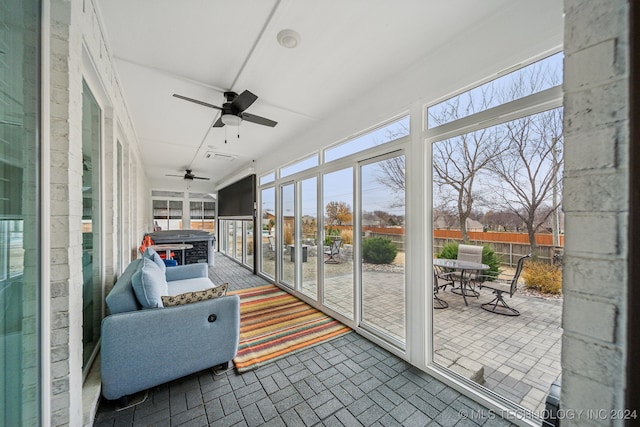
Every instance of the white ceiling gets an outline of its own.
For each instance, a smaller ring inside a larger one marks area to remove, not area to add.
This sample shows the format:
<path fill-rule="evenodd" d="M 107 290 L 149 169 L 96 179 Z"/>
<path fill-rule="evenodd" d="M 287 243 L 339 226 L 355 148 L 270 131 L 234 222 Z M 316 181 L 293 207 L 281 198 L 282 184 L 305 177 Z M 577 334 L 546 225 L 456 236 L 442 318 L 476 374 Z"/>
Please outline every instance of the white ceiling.
<path fill-rule="evenodd" d="M 402 71 L 456 37 L 479 25 L 490 16 L 513 6 L 514 0 L 416 0 L 412 1 L 372 0 L 97 0 L 105 31 L 141 148 L 146 173 L 154 189 L 185 190 L 184 180 L 165 174 L 183 174 L 188 167 L 197 175 L 211 179 L 191 182 L 191 191 L 211 192 L 219 182 L 265 155 L 272 153 L 341 109 L 348 109 L 363 94 L 387 78 Z M 222 106 L 224 90 L 240 92 L 246 89 L 260 97 L 246 112 L 276 120 L 279 124 L 273 128 L 244 122 L 238 127 L 211 128 L 220 111 L 171 97 L 175 93 Z M 276 35 L 281 29 L 295 29 L 301 36 L 301 43 L 293 50 L 278 45 Z M 205 158 L 206 153 L 226 153 L 237 157 L 232 161 Z"/>

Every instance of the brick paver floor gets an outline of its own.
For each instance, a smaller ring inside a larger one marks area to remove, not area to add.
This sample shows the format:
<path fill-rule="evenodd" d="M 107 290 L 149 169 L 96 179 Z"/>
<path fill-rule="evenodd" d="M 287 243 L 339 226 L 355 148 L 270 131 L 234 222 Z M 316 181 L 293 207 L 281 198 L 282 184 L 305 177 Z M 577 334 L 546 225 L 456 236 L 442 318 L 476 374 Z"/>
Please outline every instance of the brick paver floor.
<path fill-rule="evenodd" d="M 472 379 L 481 368 L 480 384 L 538 414 L 544 410 L 546 397 L 552 382 L 558 379 L 561 373 L 560 359 L 562 330 L 561 325 L 562 299 L 547 299 L 516 292 L 512 298 L 506 297 L 507 303 L 521 312 L 520 316 L 510 317 L 488 312 L 481 308 L 481 304 L 493 300 L 493 293 L 488 289 L 481 290 L 478 298 L 467 297 L 468 307 L 462 297 L 453 293 L 448 288 L 437 295 L 449 304 L 447 309 L 433 310 L 434 361 Z M 368 292 L 363 293 L 364 305 L 370 309 L 366 320 L 379 329 L 401 339 L 405 337 L 404 278 L 402 273 L 362 272 L 368 286 Z M 334 277 L 329 284 L 328 305 L 341 306 L 345 311 L 349 301 L 352 305 L 351 276 L 343 276 L 342 281 Z"/>
<path fill-rule="evenodd" d="M 114 402 L 104 400 L 100 403 L 94 426 L 303 426 L 319 425 L 352 426 L 502 426 L 511 425 L 508 421 L 495 417 L 480 405 L 355 333 L 351 333 L 344 336 L 285 358 L 252 371 L 239 374 L 233 369 L 221 375 L 214 375 L 210 369 L 150 389 L 148 400 L 137 406 L 116 413 Z M 222 255 L 216 253 L 215 266 L 209 270 L 214 283 L 229 283 L 232 290 L 260 285 L 266 282 Z"/>

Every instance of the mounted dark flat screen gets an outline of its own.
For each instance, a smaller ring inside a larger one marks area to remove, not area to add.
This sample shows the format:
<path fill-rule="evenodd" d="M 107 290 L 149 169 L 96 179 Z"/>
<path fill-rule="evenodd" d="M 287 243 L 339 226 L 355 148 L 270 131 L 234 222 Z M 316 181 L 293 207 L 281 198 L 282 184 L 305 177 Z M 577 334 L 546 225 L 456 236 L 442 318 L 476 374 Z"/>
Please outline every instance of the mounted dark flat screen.
<path fill-rule="evenodd" d="M 254 208 L 256 189 L 256 175 L 252 174 L 218 191 L 218 217 L 228 217 L 249 216 L 253 217 L 254 213 Z"/>

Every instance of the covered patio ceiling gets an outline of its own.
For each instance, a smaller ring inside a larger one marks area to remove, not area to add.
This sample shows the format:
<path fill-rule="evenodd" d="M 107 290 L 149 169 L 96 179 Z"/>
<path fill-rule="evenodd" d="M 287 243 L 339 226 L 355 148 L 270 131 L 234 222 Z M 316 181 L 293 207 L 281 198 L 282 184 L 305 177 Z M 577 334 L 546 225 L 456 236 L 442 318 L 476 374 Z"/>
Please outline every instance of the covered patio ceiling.
<path fill-rule="evenodd" d="M 146 173 L 153 189 L 211 192 L 231 176 L 252 166 L 253 161 L 294 144 L 304 144 L 297 137 L 357 103 L 368 91 L 436 51 L 483 27 L 491 16 L 498 14 L 505 17 L 522 15 L 528 1 L 498 0 L 397 1 L 371 0 L 260 0 L 181 0 L 95 0 L 101 15 L 102 25 L 139 141 Z M 172 97 L 176 93 L 220 106 L 224 103 L 223 91 L 252 91 L 259 99 L 246 111 L 279 122 L 274 128 L 245 122 L 238 127 L 212 128 L 219 116 L 219 111 Z M 301 37 L 296 48 L 285 48 L 278 43 L 277 34 L 284 29 L 294 29 Z M 166 174 L 183 175 L 185 168 L 211 180 L 186 181 Z M 560 22 L 561 4 L 549 12 Z M 535 6 L 543 9 L 557 2 L 546 1 Z M 486 31 L 496 31 L 488 25 Z"/>

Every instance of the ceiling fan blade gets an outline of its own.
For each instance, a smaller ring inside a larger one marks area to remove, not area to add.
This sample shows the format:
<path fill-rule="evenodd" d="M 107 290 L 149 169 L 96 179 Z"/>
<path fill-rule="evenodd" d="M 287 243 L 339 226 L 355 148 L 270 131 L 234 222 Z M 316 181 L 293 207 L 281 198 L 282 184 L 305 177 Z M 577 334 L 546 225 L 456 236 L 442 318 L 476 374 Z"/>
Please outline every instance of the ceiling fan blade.
<path fill-rule="evenodd" d="M 254 123 L 267 126 L 273 127 L 277 125 L 277 122 L 274 121 L 263 117 L 247 113 L 243 113 L 241 116 L 243 120 Z"/>
<path fill-rule="evenodd" d="M 204 106 L 215 109 L 220 110 L 222 110 L 222 107 L 217 106 L 201 101 L 191 98 L 177 94 L 173 94 L 174 97 L 181 99 L 198 104 Z"/>
<path fill-rule="evenodd" d="M 174 177 L 178 177 L 182 178 L 185 176 L 181 175 L 167 174 L 164 176 Z"/>
<path fill-rule="evenodd" d="M 210 178 L 206 177 L 202 177 L 194 176 L 193 179 L 206 180 L 210 180 Z"/>
<path fill-rule="evenodd" d="M 250 106 L 256 101 L 258 97 L 254 94 L 247 90 L 245 90 L 232 101 L 230 106 L 234 111 L 241 112 L 245 110 Z"/>
<path fill-rule="evenodd" d="M 224 122 L 223 124 L 222 120 L 220 116 L 215 123 L 213 125 L 214 128 L 218 127 L 222 127 L 224 126 Z"/>

